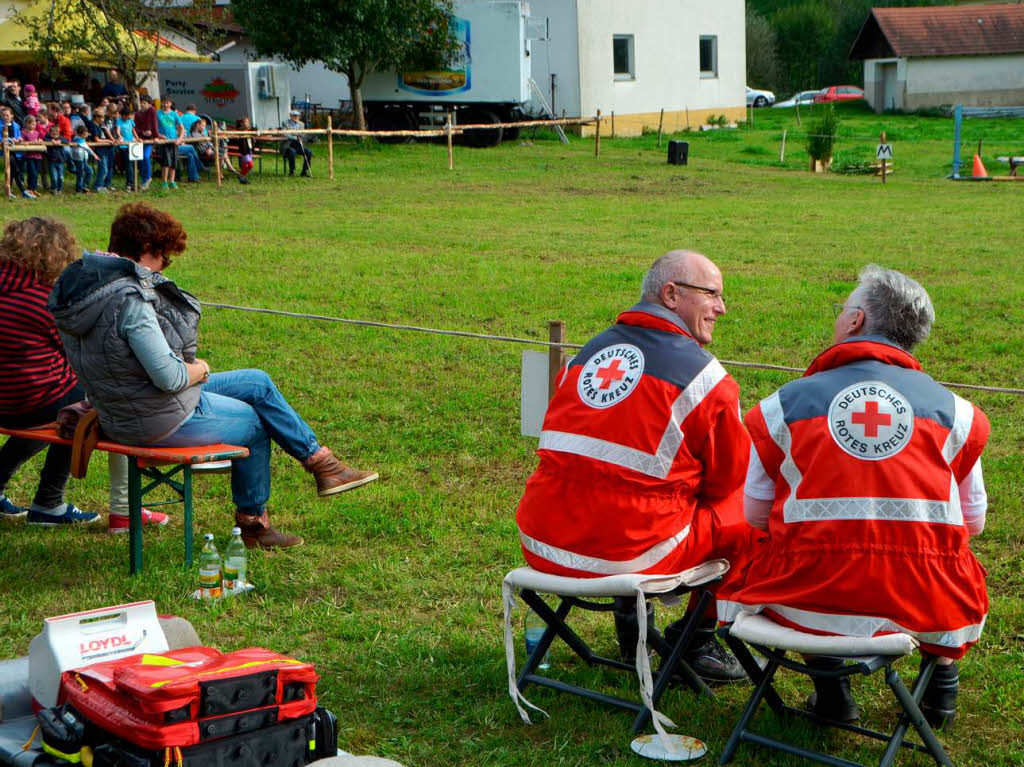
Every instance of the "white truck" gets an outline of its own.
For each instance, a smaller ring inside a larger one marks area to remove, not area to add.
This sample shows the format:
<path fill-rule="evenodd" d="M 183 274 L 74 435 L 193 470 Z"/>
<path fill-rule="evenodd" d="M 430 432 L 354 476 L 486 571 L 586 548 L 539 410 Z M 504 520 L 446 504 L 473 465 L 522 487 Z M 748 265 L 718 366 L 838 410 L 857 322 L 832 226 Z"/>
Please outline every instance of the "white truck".
<path fill-rule="evenodd" d="M 529 3 L 518 0 L 459 0 L 455 5 L 455 32 L 460 45 L 460 52 L 446 70 L 403 72 L 371 72 L 364 79 L 362 94 L 370 130 L 408 130 L 443 126 L 448 112 L 454 112 L 455 124 L 486 124 L 515 121 L 523 118 L 526 105 L 537 92 L 531 80 L 531 41 L 544 33 L 547 20 L 531 18 Z M 504 139 L 515 139 L 516 131 L 499 127 L 493 130 L 470 131 L 463 135 L 463 143 L 479 146 L 496 145 Z"/>
<path fill-rule="evenodd" d="M 198 113 L 232 125 L 243 116 L 248 116 L 254 127 L 266 129 L 279 128 L 286 119 L 292 102 L 286 67 L 282 64 L 269 62 L 160 62 L 158 66 L 158 79 L 160 98 L 171 98 L 180 111 L 190 104 L 196 104 Z"/>

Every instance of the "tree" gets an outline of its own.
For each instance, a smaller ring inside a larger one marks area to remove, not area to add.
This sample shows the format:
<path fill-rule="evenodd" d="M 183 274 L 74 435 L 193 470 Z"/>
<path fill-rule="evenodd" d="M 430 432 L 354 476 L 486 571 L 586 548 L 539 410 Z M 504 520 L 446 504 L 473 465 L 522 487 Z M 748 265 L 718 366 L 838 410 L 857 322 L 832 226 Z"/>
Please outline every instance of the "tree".
<path fill-rule="evenodd" d="M 747 83 L 752 86 L 777 90 L 779 86 L 779 66 L 776 35 L 771 23 L 763 16 L 756 11 L 748 7 L 746 15 L 746 67 Z"/>
<path fill-rule="evenodd" d="M 276 56 L 298 67 L 318 60 L 328 69 L 347 76 L 358 128 L 365 131 L 361 89 L 366 74 L 371 71 L 400 71 L 409 67 L 428 68 L 443 65 L 458 49 L 451 23 L 452 0 L 268 0 L 232 0 L 232 11 L 236 19 L 246 28 L 259 54 Z"/>
<path fill-rule="evenodd" d="M 777 12 L 773 18 L 777 38 L 779 57 L 784 65 L 786 78 L 791 89 L 795 91 L 813 87 L 821 87 L 820 74 L 823 59 L 835 35 L 835 22 L 828 6 L 809 0 L 798 5 L 786 7 Z"/>
<path fill-rule="evenodd" d="M 100 63 L 118 69 L 130 94 L 134 95 L 140 85 L 155 69 L 162 45 L 167 43 L 161 32 L 171 25 L 195 40 L 202 41 L 206 37 L 204 20 L 212 15 L 212 0 L 197 0 L 189 7 L 183 7 L 175 0 L 52 0 L 49 12 L 38 16 L 15 13 L 14 21 L 26 29 L 26 45 L 35 52 L 46 72 L 52 77 L 56 69 L 63 67 L 85 69 Z"/>

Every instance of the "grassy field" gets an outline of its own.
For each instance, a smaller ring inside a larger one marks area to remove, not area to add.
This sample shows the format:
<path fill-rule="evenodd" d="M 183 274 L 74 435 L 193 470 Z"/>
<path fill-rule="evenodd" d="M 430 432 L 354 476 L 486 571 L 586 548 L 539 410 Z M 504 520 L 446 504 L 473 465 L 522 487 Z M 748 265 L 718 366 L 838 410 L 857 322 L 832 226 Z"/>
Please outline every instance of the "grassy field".
<path fill-rule="evenodd" d="M 669 167 L 653 136 L 604 142 L 600 159 L 585 139 L 565 147 L 540 136 L 482 151 L 457 149 L 455 171 L 448 173 L 442 145 L 338 146 L 335 181 L 327 181 L 321 145 L 311 181 L 265 175 L 248 187 L 202 185 L 147 197 L 182 219 L 191 245 L 168 274 L 206 301 L 543 339 L 548 319 L 566 320 L 570 341 L 583 342 L 636 300 L 642 272 L 665 249 L 684 246 L 706 252 L 724 271 L 728 314 L 719 321 L 713 350 L 721 359 L 802 365 L 831 339 L 831 302 L 845 299 L 861 266 L 871 261 L 907 271 L 930 289 L 938 316 L 932 338 L 918 353 L 927 371 L 941 380 L 1019 387 L 1024 356 L 1024 271 L 1020 258 L 1024 185 L 945 182 L 952 145 L 952 120 L 843 113 L 850 136 L 890 131 L 899 171 L 884 188 L 875 178 L 805 174 L 806 158 L 797 145 L 777 167 L 778 136 L 796 120 L 791 110 L 761 110 L 754 130 L 691 135 L 691 165 Z M 307 538 L 299 550 L 250 556 L 257 596 L 223 605 L 196 604 L 188 598 L 197 574 L 181 569 L 181 521 L 146 536 L 146 573 L 127 577 L 127 541 L 95 529 L 50 531 L 14 523 L 1 527 L 0 658 L 23 654 L 45 615 L 145 598 L 194 622 L 205 641 L 223 648 L 263 645 L 317 662 L 322 699 L 339 715 L 343 749 L 389 756 L 411 765 L 639 765 L 628 749 L 628 716 L 535 689 L 529 697 L 553 716 L 530 728 L 520 722 L 506 694 L 500 622 L 500 578 L 521 561 L 512 511 L 535 462 L 535 441 L 518 436 L 519 346 L 208 309 L 202 324 L 201 353 L 218 370 L 255 366 L 268 370 L 325 442 L 357 466 L 379 469 L 383 481 L 329 501 L 316 499 L 310 477 L 281 453 L 275 454 L 271 514 L 279 526 Z M 1024 765 L 1024 401 L 1022 397 L 977 394 L 994 427 L 984 464 L 990 501 L 988 529 L 974 544 L 988 571 L 992 606 L 984 637 L 960 668 L 964 687 L 957 731 L 944 737 L 956 764 Z M 687 732 L 705 739 L 717 757 L 748 690 L 732 687 L 711 702 L 671 690 L 662 707 Z M 126 195 L 8 204 L 3 218 L 45 213 L 69 222 L 85 247 L 103 248 L 111 216 Z M 228 478 L 198 479 L 197 523 L 224 541 L 232 522 Z M 104 510 L 106 462 L 96 459 L 86 481 L 72 482 L 68 498 L 84 508 Z M 790 374 L 735 368 L 745 409 L 788 379 Z M 878 759 L 850 737 L 797 727 L 788 731 L 804 744 L 828 744 L 849 759 Z M 894 705 L 875 684 L 855 688 L 872 724 L 887 722 Z M 1024 123 L 969 123 L 993 143 L 1024 145 Z M 39 463 L 32 463 L 8 489 L 15 501 L 29 502 Z M 569 679 L 591 677 L 556 647 L 554 665 Z M 736 765 L 792 764 L 741 748 Z M 599 646 L 611 649 L 612 626 L 601 623 Z M 770 714 L 761 714 L 762 730 L 779 730 Z M 928 764 L 924 756 L 903 756 L 901 764 Z M 916 662 L 905 660 L 900 670 L 913 679 Z M 806 694 L 787 678 L 791 696 Z M 610 687 L 632 690 L 628 677 Z"/>

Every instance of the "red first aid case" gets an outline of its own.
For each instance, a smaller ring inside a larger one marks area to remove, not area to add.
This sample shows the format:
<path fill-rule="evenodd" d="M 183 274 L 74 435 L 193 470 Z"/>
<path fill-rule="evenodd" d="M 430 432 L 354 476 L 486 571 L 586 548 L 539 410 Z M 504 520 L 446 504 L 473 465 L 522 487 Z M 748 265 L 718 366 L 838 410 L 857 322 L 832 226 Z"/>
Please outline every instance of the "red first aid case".
<path fill-rule="evenodd" d="M 60 703 L 70 703 L 86 720 L 105 731 L 145 749 L 162 749 L 193 746 L 206 741 L 252 732 L 311 714 L 316 708 L 317 675 L 312 664 L 259 648 L 223 653 L 209 647 L 194 647 L 157 654 L 140 654 L 61 673 Z"/>

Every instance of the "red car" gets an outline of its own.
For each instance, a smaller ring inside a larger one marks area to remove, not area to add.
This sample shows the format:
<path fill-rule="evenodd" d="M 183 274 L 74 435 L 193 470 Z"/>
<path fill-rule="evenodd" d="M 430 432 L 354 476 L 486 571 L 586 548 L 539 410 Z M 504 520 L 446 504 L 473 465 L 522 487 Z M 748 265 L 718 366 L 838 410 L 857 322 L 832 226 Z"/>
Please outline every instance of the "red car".
<path fill-rule="evenodd" d="M 817 104 L 830 102 L 845 101 L 864 99 L 864 91 L 860 88 L 854 86 L 842 85 L 824 88 L 821 92 L 814 97 L 813 103 Z"/>

